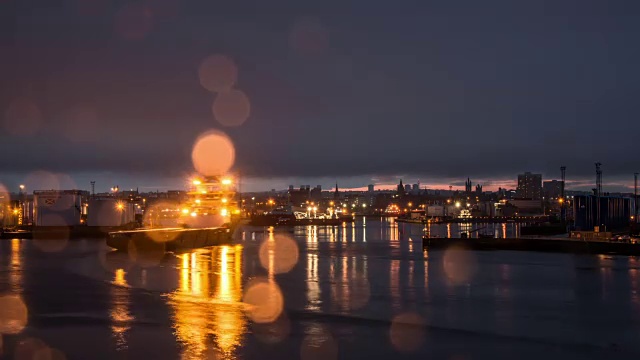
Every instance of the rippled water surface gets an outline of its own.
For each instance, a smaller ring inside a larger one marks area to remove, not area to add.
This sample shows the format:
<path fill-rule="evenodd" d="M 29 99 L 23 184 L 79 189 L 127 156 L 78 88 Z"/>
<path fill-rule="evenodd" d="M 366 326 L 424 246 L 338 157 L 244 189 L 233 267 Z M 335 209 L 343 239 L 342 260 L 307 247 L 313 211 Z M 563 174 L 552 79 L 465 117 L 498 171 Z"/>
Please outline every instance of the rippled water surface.
<path fill-rule="evenodd" d="M 189 253 L 131 257 L 107 251 L 102 241 L 84 240 L 50 242 L 27 240 L 0 240 L 0 305 L 12 311 L 0 309 L 0 350 L 3 358 L 40 358 L 46 348 L 50 358 L 85 359 L 348 359 L 353 358 L 376 359 L 539 359 L 634 358 L 640 355 L 640 259 L 629 257 L 592 256 L 519 252 L 472 252 L 462 249 L 422 252 L 420 237 L 423 228 L 386 219 L 368 219 L 336 227 L 299 227 L 290 229 L 242 228 L 236 234 L 235 244 L 198 250 Z M 27 311 L 20 316 L 21 303 Z M 504 228 L 497 224 L 496 235 Z"/>

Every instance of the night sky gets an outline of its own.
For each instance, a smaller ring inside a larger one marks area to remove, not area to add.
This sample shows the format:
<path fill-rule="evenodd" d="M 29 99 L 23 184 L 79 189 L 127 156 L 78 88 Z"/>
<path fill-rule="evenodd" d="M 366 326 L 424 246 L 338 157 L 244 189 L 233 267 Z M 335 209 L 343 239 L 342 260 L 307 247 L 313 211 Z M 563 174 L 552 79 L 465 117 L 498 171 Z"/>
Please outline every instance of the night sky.
<path fill-rule="evenodd" d="M 241 173 L 246 190 L 285 188 L 290 184 L 356 187 L 397 183 L 399 178 L 431 187 L 459 186 L 469 177 L 490 187 L 514 182 L 518 172 L 542 172 L 545 178 L 559 178 L 559 167 L 566 164 L 574 188 L 592 189 L 595 178 L 594 161 L 603 162 L 605 191 L 620 189 L 633 183 L 633 173 L 639 171 L 637 142 L 640 132 L 640 4 L 636 1 L 524 1 L 503 0 L 401 1 L 273 1 L 151 0 L 138 2 L 102 0 L 0 0 L 0 181 L 12 190 L 25 181 L 30 188 L 74 185 L 88 190 L 90 180 L 97 180 L 97 191 L 116 185 L 143 190 L 179 188 L 193 171 L 191 148 L 200 134 L 212 128 L 226 132 L 235 144 L 235 171 Z M 203 79 L 203 61 L 214 54 L 232 64 L 231 70 L 204 74 L 215 78 Z M 244 96 L 229 99 L 231 106 L 212 111 L 213 100 L 232 91 Z M 246 121 L 222 119 L 230 111 Z M 226 83 L 212 91 L 211 82 Z"/>

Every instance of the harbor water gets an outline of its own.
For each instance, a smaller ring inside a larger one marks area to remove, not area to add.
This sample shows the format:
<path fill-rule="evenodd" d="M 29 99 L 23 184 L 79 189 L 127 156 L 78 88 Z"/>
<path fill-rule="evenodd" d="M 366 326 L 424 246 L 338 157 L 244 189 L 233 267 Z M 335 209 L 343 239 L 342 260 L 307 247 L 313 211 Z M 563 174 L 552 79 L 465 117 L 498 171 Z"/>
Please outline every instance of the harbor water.
<path fill-rule="evenodd" d="M 2 359 L 22 358 L 43 348 L 55 349 L 56 358 L 77 359 L 392 359 L 627 359 L 640 356 L 640 259 L 633 257 L 599 256 L 500 251 L 474 252 L 452 249 L 424 252 L 421 245 L 422 225 L 399 224 L 390 219 L 366 219 L 334 227 L 313 226 L 275 229 L 245 227 L 237 230 L 233 245 L 207 248 L 179 254 L 116 254 L 109 252 L 103 242 L 92 240 L 1 240 L 0 247 L 0 348 Z M 514 224 L 491 224 L 497 237 L 516 236 L 518 227 Z M 461 232 L 458 223 L 431 228 L 441 236 Z"/>

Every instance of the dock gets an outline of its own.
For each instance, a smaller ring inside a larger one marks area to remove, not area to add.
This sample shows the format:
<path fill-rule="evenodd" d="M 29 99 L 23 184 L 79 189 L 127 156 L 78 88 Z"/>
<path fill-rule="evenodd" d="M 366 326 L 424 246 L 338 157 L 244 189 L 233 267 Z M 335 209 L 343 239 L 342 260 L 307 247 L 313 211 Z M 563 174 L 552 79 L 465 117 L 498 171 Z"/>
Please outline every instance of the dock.
<path fill-rule="evenodd" d="M 453 246 L 471 250 L 484 251 L 506 250 L 511 251 L 527 251 L 584 254 L 598 254 L 613 255 L 640 256 L 640 244 L 620 242 L 589 240 L 584 240 L 569 238 L 467 238 L 435 238 L 423 237 L 423 250 L 446 249 Z"/>

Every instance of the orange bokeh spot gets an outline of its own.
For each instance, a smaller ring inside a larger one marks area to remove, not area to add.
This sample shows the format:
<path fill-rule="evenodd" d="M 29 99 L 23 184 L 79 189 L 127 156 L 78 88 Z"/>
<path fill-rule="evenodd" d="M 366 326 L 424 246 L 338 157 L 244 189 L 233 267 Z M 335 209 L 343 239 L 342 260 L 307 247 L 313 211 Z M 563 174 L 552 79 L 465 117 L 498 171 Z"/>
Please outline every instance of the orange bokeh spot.
<path fill-rule="evenodd" d="M 467 283 L 472 279 L 475 274 L 477 265 L 476 263 L 476 259 L 472 252 L 460 246 L 452 246 L 446 250 L 443 256 L 443 268 L 447 277 L 452 283 L 457 284 Z"/>
<path fill-rule="evenodd" d="M 22 331 L 27 324 L 28 316 L 27 308 L 22 299 L 16 295 L 5 295 L 0 297 L 0 334 L 16 334 Z"/>
<path fill-rule="evenodd" d="M 212 109 L 214 116 L 218 122 L 225 126 L 239 126 L 243 124 L 250 115 L 250 101 L 244 92 L 240 90 L 231 90 L 231 91 L 219 93 L 215 98 Z"/>
<path fill-rule="evenodd" d="M 225 133 L 215 131 L 209 131 L 199 137 L 194 144 L 192 151 L 192 162 L 197 172 L 205 176 L 215 176 L 227 173 L 232 166 L 235 160 L 235 149 L 231 140 Z"/>
<path fill-rule="evenodd" d="M 273 322 L 279 317 L 283 310 L 284 304 L 284 300 L 279 287 L 275 282 L 264 279 L 256 279 L 249 283 L 243 298 L 243 302 L 248 306 L 246 313 L 250 319 L 257 323 L 269 323 Z"/>
<path fill-rule="evenodd" d="M 299 256 L 299 252 L 297 244 L 293 239 L 284 235 L 278 234 L 273 237 L 266 239 L 261 243 L 259 251 L 259 257 L 261 265 L 266 269 L 276 274 L 287 273 L 295 266 L 298 261 Z"/>
<path fill-rule="evenodd" d="M 237 80 L 238 72 L 237 66 L 232 59 L 224 55 L 211 55 L 203 60 L 200 65 L 198 73 L 201 85 L 206 89 L 212 92 L 222 92 L 229 91 L 235 84 Z"/>
<path fill-rule="evenodd" d="M 404 313 L 398 315 L 393 318 L 390 330 L 390 340 L 393 346 L 398 350 L 404 352 L 412 352 L 418 350 L 424 341 L 425 333 L 425 328 L 423 319 L 418 314 L 412 313 Z"/>

